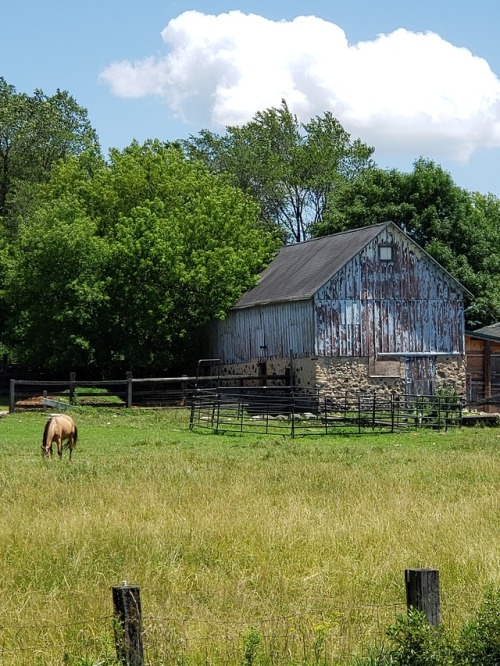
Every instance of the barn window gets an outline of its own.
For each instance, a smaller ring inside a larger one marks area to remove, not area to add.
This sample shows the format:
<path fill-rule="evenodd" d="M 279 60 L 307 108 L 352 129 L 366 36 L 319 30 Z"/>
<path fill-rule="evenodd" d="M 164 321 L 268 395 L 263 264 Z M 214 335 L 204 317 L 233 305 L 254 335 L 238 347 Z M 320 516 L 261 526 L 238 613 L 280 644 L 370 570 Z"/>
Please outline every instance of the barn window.
<path fill-rule="evenodd" d="M 379 246 L 379 259 L 382 261 L 392 261 L 393 259 L 393 250 L 392 246 Z"/>

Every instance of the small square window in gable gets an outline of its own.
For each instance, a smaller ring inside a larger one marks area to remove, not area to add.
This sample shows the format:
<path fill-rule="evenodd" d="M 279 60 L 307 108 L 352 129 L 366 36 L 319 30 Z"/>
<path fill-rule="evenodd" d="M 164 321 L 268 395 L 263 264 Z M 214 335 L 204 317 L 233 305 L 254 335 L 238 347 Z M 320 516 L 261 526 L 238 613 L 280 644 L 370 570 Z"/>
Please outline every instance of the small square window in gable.
<path fill-rule="evenodd" d="M 389 262 L 393 260 L 393 248 L 392 246 L 388 246 L 380 245 L 379 248 L 379 257 L 380 261 Z"/>

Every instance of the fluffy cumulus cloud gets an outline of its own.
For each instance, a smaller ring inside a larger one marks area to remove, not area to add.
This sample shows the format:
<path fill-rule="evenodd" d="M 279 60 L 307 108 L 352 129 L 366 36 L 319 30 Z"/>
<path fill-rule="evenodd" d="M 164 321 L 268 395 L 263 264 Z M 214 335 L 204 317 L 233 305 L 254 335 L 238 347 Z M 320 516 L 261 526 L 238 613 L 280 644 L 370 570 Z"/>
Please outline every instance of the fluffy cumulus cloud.
<path fill-rule="evenodd" d="M 161 96 L 178 117 L 197 125 L 221 131 L 225 126 L 246 123 L 257 111 L 280 105 L 283 98 L 302 122 L 330 110 L 351 134 L 376 147 L 389 151 L 410 150 L 417 154 L 440 152 L 465 163 L 476 148 L 500 146 L 500 81 L 484 59 L 474 56 L 468 49 L 456 47 L 433 32 L 417 33 L 402 29 L 377 36 L 374 40 L 350 44 L 340 26 L 312 16 L 300 16 L 291 21 L 275 22 L 256 15 L 234 11 L 217 15 L 208 15 L 195 11 L 187 11 L 169 22 L 161 34 L 169 52 L 164 57 L 149 57 L 137 62 L 115 62 L 100 74 L 115 95 L 123 97 Z"/>

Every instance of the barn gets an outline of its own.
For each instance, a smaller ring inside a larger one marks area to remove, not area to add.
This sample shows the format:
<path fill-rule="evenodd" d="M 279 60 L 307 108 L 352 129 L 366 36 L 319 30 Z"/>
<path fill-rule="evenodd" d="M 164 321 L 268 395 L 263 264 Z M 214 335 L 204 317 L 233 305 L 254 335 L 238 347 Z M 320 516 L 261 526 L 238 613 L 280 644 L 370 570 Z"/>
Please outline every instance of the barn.
<path fill-rule="evenodd" d="M 261 274 L 257 286 L 245 293 L 230 311 L 225 319 L 212 322 L 209 332 L 210 357 L 220 359 L 220 375 L 255 375 L 263 377 L 288 377 L 291 384 L 326 394 L 339 391 L 394 391 L 402 393 L 432 394 L 441 389 L 449 389 L 464 395 L 466 382 L 464 302 L 470 293 L 391 221 L 295 244 L 284 246 Z"/>

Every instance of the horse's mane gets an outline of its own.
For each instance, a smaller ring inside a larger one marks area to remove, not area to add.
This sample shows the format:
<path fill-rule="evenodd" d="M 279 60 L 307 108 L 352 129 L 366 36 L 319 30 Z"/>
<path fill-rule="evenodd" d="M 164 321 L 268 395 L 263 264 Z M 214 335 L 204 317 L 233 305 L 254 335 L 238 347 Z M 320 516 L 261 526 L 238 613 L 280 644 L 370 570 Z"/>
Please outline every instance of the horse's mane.
<path fill-rule="evenodd" d="M 44 428 L 42 442 L 42 446 L 46 445 L 45 444 L 46 439 L 51 422 L 52 419 L 49 419 L 46 423 L 45 427 Z"/>

